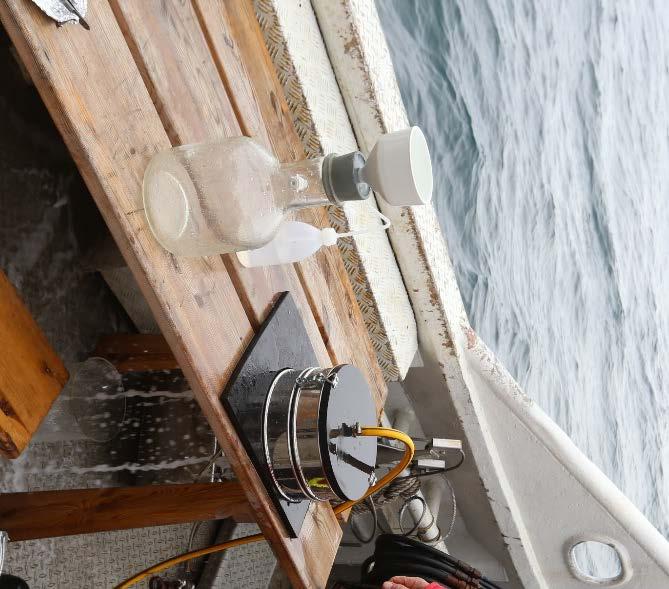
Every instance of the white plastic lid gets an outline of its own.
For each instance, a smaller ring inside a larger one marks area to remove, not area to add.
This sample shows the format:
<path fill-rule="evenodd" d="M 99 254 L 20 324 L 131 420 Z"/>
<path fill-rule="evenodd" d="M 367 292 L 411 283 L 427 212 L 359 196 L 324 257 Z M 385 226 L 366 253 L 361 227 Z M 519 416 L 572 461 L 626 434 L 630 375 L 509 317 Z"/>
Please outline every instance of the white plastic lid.
<path fill-rule="evenodd" d="M 383 135 L 378 140 L 371 152 L 362 171 L 362 177 L 388 204 L 396 206 L 408 206 L 425 204 L 431 202 L 433 187 L 432 167 L 428 146 L 424 135 L 419 127 L 413 127 L 404 130 Z"/>

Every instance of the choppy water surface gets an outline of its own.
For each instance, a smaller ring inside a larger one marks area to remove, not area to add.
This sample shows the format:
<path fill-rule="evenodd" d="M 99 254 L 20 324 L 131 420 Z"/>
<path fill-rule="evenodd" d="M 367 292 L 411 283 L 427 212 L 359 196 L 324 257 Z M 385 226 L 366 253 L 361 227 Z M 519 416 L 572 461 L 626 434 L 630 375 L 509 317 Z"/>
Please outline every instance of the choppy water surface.
<path fill-rule="evenodd" d="M 436 164 L 436 206 L 471 322 L 528 392 L 572 437 L 653 522 L 669 538 L 669 401 L 667 355 L 669 332 L 669 3 L 529 0 L 513 2 L 474 0 L 379 0 L 379 8 L 410 119 L 425 129 Z"/>

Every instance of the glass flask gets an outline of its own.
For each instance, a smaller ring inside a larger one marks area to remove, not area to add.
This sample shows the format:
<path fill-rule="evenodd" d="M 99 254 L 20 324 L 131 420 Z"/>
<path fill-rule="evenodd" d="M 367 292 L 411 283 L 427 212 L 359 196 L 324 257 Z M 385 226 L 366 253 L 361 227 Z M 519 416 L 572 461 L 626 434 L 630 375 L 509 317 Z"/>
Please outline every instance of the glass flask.
<path fill-rule="evenodd" d="M 153 157 L 145 172 L 143 184 L 144 208 L 151 230 L 163 247 L 177 256 L 195 257 L 258 249 L 273 239 L 287 213 L 301 208 L 366 200 L 375 189 L 391 204 L 402 206 L 427 202 L 431 196 L 432 184 L 431 167 L 425 139 L 419 128 L 383 135 L 370 154 L 369 162 L 359 151 L 337 156 L 333 154 L 291 163 L 282 163 L 260 144 L 248 137 L 231 138 L 211 143 L 187 145 L 160 152 Z"/>

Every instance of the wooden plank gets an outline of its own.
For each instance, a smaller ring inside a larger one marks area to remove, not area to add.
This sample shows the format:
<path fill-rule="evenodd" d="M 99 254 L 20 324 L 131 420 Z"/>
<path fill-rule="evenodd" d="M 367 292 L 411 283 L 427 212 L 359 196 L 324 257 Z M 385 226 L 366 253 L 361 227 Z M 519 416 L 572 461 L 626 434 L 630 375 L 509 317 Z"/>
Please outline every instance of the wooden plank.
<path fill-rule="evenodd" d="M 270 147 L 281 161 L 287 162 L 304 158 L 304 151 L 293 125 L 287 104 L 249 0 L 193 0 L 221 74 L 246 134 L 253 135 Z M 387 389 L 361 313 L 337 248 L 322 248 L 316 255 L 296 265 L 297 274 L 310 300 L 311 306 L 331 355 L 336 361 L 353 363 L 364 372 L 375 396 L 379 415 L 384 405 Z M 325 208 L 303 210 L 298 214 L 302 220 L 320 227 L 330 226 Z"/>
<path fill-rule="evenodd" d="M 181 369 L 163 335 L 155 334 L 116 334 L 101 337 L 92 355 L 108 359 L 120 373 L 135 371 L 168 370 Z"/>
<path fill-rule="evenodd" d="M 235 482 L 177 485 L 153 485 L 138 487 L 91 489 L 81 489 L 0 494 L 0 522 L 12 541 L 18 541 L 162 525 L 178 524 L 231 517 L 240 522 L 253 522 L 252 512 L 240 484 Z"/>
<path fill-rule="evenodd" d="M 139 3 L 125 0 L 112 0 L 111 4 L 148 88 L 156 104 L 163 123 L 175 145 L 203 142 L 242 135 L 235 113 L 219 76 L 193 8 L 188 2 L 167 3 L 151 0 Z M 257 327 L 263 322 L 282 291 L 290 290 L 301 314 L 319 358 L 326 364 L 330 361 L 306 297 L 293 267 L 279 267 L 248 269 L 241 266 L 235 256 L 225 256 L 224 261 L 252 323 Z"/>
<path fill-rule="evenodd" d="M 0 271 L 0 345 L 2 349 L 0 356 L 0 454 L 8 458 L 16 458 L 25 448 L 68 379 L 68 372 L 4 273 Z"/>
<path fill-rule="evenodd" d="M 157 103 L 166 128 L 172 129 L 173 140 L 180 144 L 207 141 L 242 134 L 236 118 L 229 119 L 232 108 L 195 14 L 188 3 L 166 3 L 154 0 L 139 3 L 120 0 L 112 2 L 115 13 L 144 76 L 146 84 Z M 289 540 L 283 531 L 281 543 L 272 545 L 295 586 L 325 586 L 342 531 L 328 504 L 317 504 L 309 513 L 299 540 Z M 298 306 L 321 364 L 326 365 L 332 362 L 324 343 L 301 284 L 292 266 L 257 269 L 247 269 L 240 266 L 234 256 L 226 256 L 226 264 L 245 306 L 257 325 L 261 324 L 280 292 L 290 290 Z M 170 90 L 175 85 L 181 87 L 190 100 L 178 100 Z M 220 104 L 220 113 L 203 119 L 202 112 L 215 113 Z M 205 86 L 199 82 L 202 78 L 209 80 Z"/>
<path fill-rule="evenodd" d="M 165 131 L 108 3 L 102 0 L 90 3 L 87 16 L 91 31 L 78 27 L 55 27 L 34 4 L 23 0 L 0 1 L 0 16 L 65 140 L 119 247 L 135 276 L 227 457 L 231 464 L 253 510 L 257 522 L 277 553 L 295 561 L 291 579 L 299 581 L 298 586 L 318 586 L 310 577 L 305 558 L 298 562 L 301 552 L 290 552 L 301 545 L 282 536 L 280 521 L 218 398 L 235 364 L 252 335 L 251 326 L 221 258 L 177 259 L 165 252 L 151 236 L 143 214 L 141 198 L 141 179 L 148 160 L 155 152 L 170 145 Z"/>

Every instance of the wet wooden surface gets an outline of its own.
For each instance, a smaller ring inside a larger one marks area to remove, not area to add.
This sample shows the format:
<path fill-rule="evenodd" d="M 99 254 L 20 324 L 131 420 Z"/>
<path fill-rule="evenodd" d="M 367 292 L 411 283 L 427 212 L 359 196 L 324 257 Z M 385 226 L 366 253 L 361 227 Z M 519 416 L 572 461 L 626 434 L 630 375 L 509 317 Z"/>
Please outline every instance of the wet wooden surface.
<path fill-rule="evenodd" d="M 178 363 L 164 337 L 157 334 L 116 334 L 101 337 L 92 355 L 108 359 L 120 373 L 135 372 L 140 372 L 162 370 L 175 370 L 179 369 Z"/>
<path fill-rule="evenodd" d="M 243 134 L 255 135 L 286 162 L 304 156 L 249 1 L 243 0 L 146 1 L 100 0 L 89 4 L 90 33 L 75 25 L 58 28 L 31 3 L 20 0 L 0 2 L 0 16 L 42 96 L 158 322 L 175 359 L 188 378 L 197 399 L 247 495 L 257 521 L 295 587 L 324 587 L 342 533 L 329 505 L 320 504 L 310 511 L 299 539 L 289 539 L 218 398 L 241 354 L 281 291 L 291 290 L 319 359 L 324 363 L 353 362 L 366 374 L 380 410 L 387 390 L 337 248 L 325 248 L 315 257 L 293 267 L 249 270 L 241 268 L 232 256 L 183 259 L 168 254 L 154 240 L 145 221 L 141 199 L 141 179 L 148 160 L 154 153 L 171 145 Z M 328 225 L 324 209 L 305 212 L 303 219 L 320 226 Z"/>
<path fill-rule="evenodd" d="M 19 541 L 142 527 L 185 523 L 231 517 L 239 522 L 255 521 L 241 484 L 234 482 L 208 483 L 91 489 L 74 489 L 0 494 L 0 520 L 12 541 Z"/>

